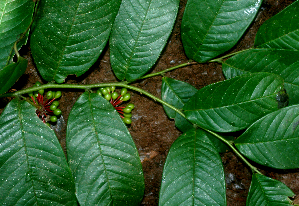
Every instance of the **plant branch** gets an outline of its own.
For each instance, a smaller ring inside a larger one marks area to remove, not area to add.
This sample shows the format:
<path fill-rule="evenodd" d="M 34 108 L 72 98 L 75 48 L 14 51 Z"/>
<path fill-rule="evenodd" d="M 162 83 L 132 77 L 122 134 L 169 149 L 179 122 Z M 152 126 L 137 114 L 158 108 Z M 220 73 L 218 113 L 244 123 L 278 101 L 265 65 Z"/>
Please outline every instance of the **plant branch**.
<path fill-rule="evenodd" d="M 181 115 L 185 118 L 185 116 L 183 112 L 175 107 L 171 105 L 159 98 L 153 95 L 152 94 L 141 89 L 140 88 L 129 85 L 124 85 L 122 86 L 132 90 L 139 92 L 142 94 L 146 95 L 147 96 L 164 105 L 170 108 L 175 111 Z"/>
<path fill-rule="evenodd" d="M 207 129 L 206 129 L 199 127 L 202 129 L 208 132 L 222 141 L 228 145 L 234 152 L 237 156 L 243 160 L 243 162 L 244 162 L 250 167 L 252 171 L 262 175 L 262 173 L 247 160 L 234 146 L 233 143 L 232 143 L 216 133 Z"/>
<path fill-rule="evenodd" d="M 17 48 L 17 42 L 18 42 L 17 40 L 14 44 L 13 48 L 18 59 L 19 59 L 20 55 Z"/>
<path fill-rule="evenodd" d="M 18 91 L 17 92 L 0 95 L 0 98 L 7 97 L 15 97 L 20 96 L 23 94 L 29 93 L 40 90 L 41 89 L 77 89 L 88 90 L 94 88 L 107 87 L 111 86 L 120 87 L 124 87 L 131 90 L 138 92 L 144 95 L 149 97 L 154 100 L 170 108 L 178 113 L 183 117 L 186 118 L 185 114 L 179 109 L 171 105 L 159 98 L 144 90 L 134 86 L 128 85 L 128 82 L 116 82 L 112 83 L 103 83 L 86 85 L 64 84 L 56 84 L 50 83 L 42 85 L 37 87 L 33 87 Z M 254 172 L 261 174 L 257 169 L 257 168 L 252 165 L 234 146 L 233 143 L 232 143 L 216 133 L 207 129 L 203 128 L 199 126 L 199 128 L 200 128 L 206 131 L 219 139 L 225 143 L 233 150 L 235 154 L 245 162 L 251 169 Z"/>
<path fill-rule="evenodd" d="M 247 49 L 231 53 L 215 59 L 210 60 L 209 62 L 214 62 L 223 63 L 223 59 L 230 57 L 235 55 L 246 51 L 251 49 L 253 48 L 248 48 L 250 49 Z"/>
<path fill-rule="evenodd" d="M 179 68 L 194 64 L 198 64 L 196 63 L 198 62 L 190 61 L 189 62 L 178 65 L 164 70 L 154 73 L 153 73 L 143 76 L 137 80 L 144 79 L 146 79 L 147 78 L 156 76 L 165 74 L 165 73 L 176 69 Z M 134 81 L 136 81 L 135 79 Z"/>
<path fill-rule="evenodd" d="M 65 84 L 56 84 L 50 83 L 42 85 L 38 87 L 33 87 L 18 91 L 17 92 L 0 95 L 0 98 L 7 97 L 14 97 L 19 96 L 23 94 L 29 93 L 40 90 L 41 89 L 77 89 L 88 90 L 93 88 L 108 87 L 110 86 L 123 87 L 133 90 L 145 95 L 162 104 L 172 109 L 184 117 L 185 117 L 181 110 L 180 110 L 164 101 L 148 92 L 145 91 L 139 88 L 134 86 L 128 85 L 128 82 L 116 82 L 114 83 L 104 83 L 85 85 Z"/>

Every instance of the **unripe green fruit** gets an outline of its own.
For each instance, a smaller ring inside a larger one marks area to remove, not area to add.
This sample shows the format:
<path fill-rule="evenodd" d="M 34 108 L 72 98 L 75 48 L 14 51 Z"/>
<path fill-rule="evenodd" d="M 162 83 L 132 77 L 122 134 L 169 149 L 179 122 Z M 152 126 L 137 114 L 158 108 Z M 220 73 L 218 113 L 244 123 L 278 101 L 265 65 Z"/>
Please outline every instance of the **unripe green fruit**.
<path fill-rule="evenodd" d="M 59 102 L 57 101 L 53 101 L 51 105 L 56 105 L 57 108 L 59 106 Z"/>
<path fill-rule="evenodd" d="M 57 121 L 57 117 L 55 116 L 51 116 L 50 119 L 51 122 L 56 122 Z"/>
<path fill-rule="evenodd" d="M 132 109 L 133 110 L 135 106 L 134 105 L 133 103 L 129 103 L 126 107 L 128 107 Z"/>
<path fill-rule="evenodd" d="M 111 86 L 111 92 L 113 93 L 115 90 L 116 89 L 115 86 Z"/>
<path fill-rule="evenodd" d="M 61 115 L 62 111 L 60 109 L 56 109 L 53 111 L 54 115 L 58 116 Z"/>
<path fill-rule="evenodd" d="M 101 90 L 99 89 L 95 92 L 99 95 L 102 96 Z"/>
<path fill-rule="evenodd" d="M 130 100 L 130 94 L 129 93 L 125 93 L 127 94 L 123 95 L 122 101 L 126 101 Z"/>
<path fill-rule="evenodd" d="M 35 90 L 34 95 L 36 97 L 38 97 L 38 94 Z"/>
<path fill-rule="evenodd" d="M 32 91 L 31 93 L 28 93 L 29 97 L 32 97 L 33 95 Z"/>
<path fill-rule="evenodd" d="M 53 92 L 52 91 L 48 91 L 46 95 L 47 99 L 52 99 L 53 97 Z"/>
<path fill-rule="evenodd" d="M 118 95 L 119 96 L 117 92 L 113 92 L 112 95 L 111 95 L 113 100 L 117 99 Z"/>
<path fill-rule="evenodd" d="M 132 109 L 128 107 L 125 107 L 123 110 L 124 113 L 131 113 L 131 111 Z"/>
<path fill-rule="evenodd" d="M 56 99 L 60 98 L 62 94 L 61 91 L 57 91 L 56 90 L 55 95 L 53 95 L 55 99 Z"/>
<path fill-rule="evenodd" d="M 40 89 L 42 90 L 38 90 L 38 93 L 41 95 L 45 94 L 44 93 L 44 89 Z"/>
<path fill-rule="evenodd" d="M 131 118 L 132 117 L 132 113 L 124 113 L 123 116 L 126 117 Z"/>
<path fill-rule="evenodd" d="M 38 81 L 37 81 L 34 86 L 39 87 L 37 86 L 41 86 L 41 83 Z"/>
<path fill-rule="evenodd" d="M 107 94 L 108 94 L 108 90 L 105 88 L 104 87 L 101 91 L 104 96 Z"/>
<path fill-rule="evenodd" d="M 123 120 L 124 123 L 127 124 L 131 124 L 132 122 L 132 120 L 128 117 L 124 117 Z"/>
<path fill-rule="evenodd" d="M 111 88 L 110 87 L 106 87 L 106 88 L 109 94 L 111 92 Z"/>
<path fill-rule="evenodd" d="M 123 96 L 127 93 L 127 89 L 126 88 L 122 88 L 121 91 L 121 95 Z"/>
<path fill-rule="evenodd" d="M 57 107 L 56 105 L 51 104 L 50 109 L 50 110 L 54 111 Z"/>
<path fill-rule="evenodd" d="M 108 93 L 104 95 L 104 98 L 109 101 L 111 98 L 111 94 Z"/>

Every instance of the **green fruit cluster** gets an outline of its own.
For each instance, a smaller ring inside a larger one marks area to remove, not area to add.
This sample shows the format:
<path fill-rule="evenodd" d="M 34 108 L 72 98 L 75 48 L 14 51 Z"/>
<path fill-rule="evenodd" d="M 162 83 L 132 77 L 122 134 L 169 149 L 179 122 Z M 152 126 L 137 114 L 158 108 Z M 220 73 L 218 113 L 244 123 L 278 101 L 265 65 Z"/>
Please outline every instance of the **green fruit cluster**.
<path fill-rule="evenodd" d="M 122 88 L 120 94 L 122 96 L 119 96 L 119 93 L 115 91 L 115 87 L 113 86 L 111 87 L 107 87 L 98 89 L 96 93 L 101 96 L 102 96 L 108 101 L 110 101 L 115 100 L 119 98 L 122 102 L 125 101 L 129 101 L 131 96 L 129 95 L 131 94 L 127 93 L 127 89 L 126 88 Z"/>
<path fill-rule="evenodd" d="M 119 106 L 122 102 L 129 101 L 131 97 L 132 96 L 128 93 L 126 88 L 122 88 L 120 92 L 120 95 L 119 93 L 115 91 L 115 87 L 113 86 L 111 87 L 107 87 L 98 89 L 96 92 L 97 94 L 102 96 L 113 105 L 113 106 L 119 113 L 122 118 L 124 123 L 127 124 L 131 124 L 132 120 L 131 119 L 132 115 L 131 112 L 134 108 L 134 104 L 131 103 L 129 104 L 125 107 L 119 107 L 118 104 Z"/>
<path fill-rule="evenodd" d="M 43 95 L 44 93 L 44 89 L 39 89 L 41 90 L 35 91 L 33 92 L 28 94 L 29 96 L 34 98 L 34 99 L 38 97 L 38 94 Z M 39 81 L 37 81 L 34 86 L 34 87 L 38 87 L 42 85 L 41 84 Z"/>
<path fill-rule="evenodd" d="M 50 106 L 49 108 L 53 113 L 54 114 L 50 117 L 50 121 L 54 123 L 57 122 L 57 117 L 61 115 L 62 111 L 58 108 L 59 104 L 59 103 L 56 99 L 60 98 L 62 94 L 61 91 L 48 91 L 46 94 L 46 98 L 47 98 L 49 102 L 50 99 L 50 103 L 52 100 L 52 103 L 48 106 Z"/>
<path fill-rule="evenodd" d="M 59 106 L 59 102 L 56 100 L 54 101 L 53 101 L 49 108 L 53 111 L 53 115 L 50 117 L 50 121 L 54 123 L 55 122 L 57 122 L 57 117 L 61 115 L 62 111 L 58 108 L 57 107 Z"/>
<path fill-rule="evenodd" d="M 46 94 L 46 96 L 48 100 L 55 99 L 56 99 L 60 98 L 62 94 L 61 91 L 55 91 L 57 92 L 53 91 L 48 91 Z"/>
<path fill-rule="evenodd" d="M 48 91 L 45 95 L 47 101 L 44 101 L 44 96 L 43 96 L 45 92 L 43 88 L 39 90 L 29 94 L 33 102 L 36 106 L 37 108 L 36 113 L 43 121 L 44 122 L 49 121 L 53 123 L 57 122 L 57 117 L 61 116 L 62 111 L 58 108 L 59 104 L 59 103 L 56 99 L 60 98 L 62 94 L 61 91 Z M 41 83 L 37 81 L 33 87 L 37 87 L 41 86 Z"/>
<path fill-rule="evenodd" d="M 132 123 L 131 116 L 132 118 L 132 114 L 131 112 L 134 108 L 134 104 L 130 103 L 123 109 L 124 114 L 123 112 L 123 117 L 125 118 L 122 118 L 124 123 L 126 124 L 130 124 Z"/>

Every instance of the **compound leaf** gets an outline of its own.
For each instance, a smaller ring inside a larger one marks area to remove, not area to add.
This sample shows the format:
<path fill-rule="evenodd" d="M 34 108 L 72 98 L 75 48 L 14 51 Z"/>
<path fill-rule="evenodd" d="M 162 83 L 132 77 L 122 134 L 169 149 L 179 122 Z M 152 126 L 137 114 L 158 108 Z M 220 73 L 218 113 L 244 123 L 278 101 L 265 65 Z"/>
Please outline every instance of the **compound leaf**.
<path fill-rule="evenodd" d="M 22 75 L 25 71 L 26 70 L 28 61 L 25 59 L 21 57 L 19 57 L 17 62 L 16 63 L 12 63 L 6 66 L 2 69 L 0 69 L 0 83 L 1 87 L 0 90 L 0 94 L 2 94 L 8 91 L 14 84 Z"/>
<path fill-rule="evenodd" d="M 73 206 L 77 205 L 75 194 L 75 187 L 73 179 L 62 149 L 53 131 L 38 118 L 35 112 L 35 108 L 25 101 L 14 99 L 7 105 L 0 118 L 0 205 L 17 205 L 21 206 L 28 205 L 50 205 Z"/>
<path fill-rule="evenodd" d="M 299 1 L 295 1 L 295 2 L 276 15 L 271 18 L 264 23 L 259 29 L 256 36 L 255 43 L 255 47 L 268 48 L 286 49 L 293 50 L 299 50 L 299 12 L 298 14 L 299 6 Z"/>
<path fill-rule="evenodd" d="M 181 30 L 183 46 L 188 57 L 198 62 L 205 62 L 219 55 L 233 47 L 237 42 L 251 23 L 257 12 L 261 4 L 262 0 L 188 0 L 184 13 Z"/>
<path fill-rule="evenodd" d="M 182 109 L 184 105 L 197 91 L 198 90 L 191 85 L 185 82 L 166 77 L 165 76 L 162 80 L 162 100 L 174 106 L 179 109 Z M 175 124 L 177 128 L 183 132 L 185 132 L 193 128 L 193 125 L 179 114 L 173 110 L 168 107 L 163 105 L 163 107 L 168 117 L 175 120 Z"/>
<path fill-rule="evenodd" d="M 290 197 L 294 196 L 294 194 L 286 185 L 279 181 L 270 178 L 260 174 L 253 174 L 251 184 L 246 203 L 247 206 L 257 206 L 255 205 L 264 206 L 282 206 L 293 205 L 288 197 Z"/>
<path fill-rule="evenodd" d="M 154 65 L 166 43 L 171 32 L 176 18 L 179 4 L 179 0 L 150 0 L 152 1 L 144 0 L 123 0 L 118 14 L 115 20 L 110 40 L 111 64 L 114 72 L 118 79 L 132 81 L 142 76 Z"/>
<path fill-rule="evenodd" d="M 299 164 L 299 146 L 298 148 L 299 140 L 299 108 L 298 104 L 293 106 L 287 107 L 271 113 L 263 117 L 250 126 L 235 142 L 236 146 L 242 154 L 253 161 L 266 166 L 281 169 L 287 169 L 298 168 Z"/>
<path fill-rule="evenodd" d="M 77 101 L 73 107 L 69 116 L 67 128 L 67 151 L 69 164 L 73 173 L 75 180 L 78 201 L 82 206 L 85 205 L 139 205 L 143 197 L 144 183 L 142 168 L 138 152 L 127 128 L 117 112 L 109 102 L 97 94 L 85 92 Z"/>
<path fill-rule="evenodd" d="M 224 81 L 209 85 L 201 89 L 187 102 L 183 108 L 183 110 L 188 120 L 204 128 L 219 132 L 231 132 L 244 129 L 263 116 L 278 109 L 278 101 L 275 99 L 279 92 L 283 90 L 283 79 L 278 75 L 267 73 L 249 73 L 251 74 L 246 74 Z"/>
<path fill-rule="evenodd" d="M 44 0 L 40 2 L 38 15 L 36 20 L 36 24 L 33 28 L 31 39 L 31 48 L 33 57 L 39 71 L 44 79 L 48 81 L 55 81 L 59 83 L 63 82 L 67 75 L 74 74 L 79 76 L 86 72 L 98 58 L 107 42 L 112 26 L 115 17 L 119 8 L 121 0 L 97 0 L 93 1 L 73 0 L 56 1 L 50 0 Z"/>
<path fill-rule="evenodd" d="M 26 31 L 31 22 L 33 13 L 33 9 L 35 4 L 33 0 L 17 0 L 19 1 L 11 0 L 4 0 L 0 2 L 0 59 L 0 69 L 9 64 L 9 61 L 12 55 L 14 43 L 18 40 L 21 34 Z"/>
<path fill-rule="evenodd" d="M 224 176 L 224 172 L 221 159 L 213 144 L 210 140 L 207 133 L 201 130 L 190 130 L 178 138 L 171 147 L 166 160 L 164 167 L 160 192 L 159 201 L 160 206 L 186 205 L 190 206 L 201 205 L 226 205 L 226 190 Z"/>
<path fill-rule="evenodd" d="M 226 61 L 222 65 L 223 72 L 226 78 L 231 78 L 238 75 L 249 72 L 268 72 L 280 75 L 284 80 L 284 86 L 289 97 L 289 105 L 299 104 L 299 62 L 298 58 L 299 54 L 299 51 L 286 50 L 270 49 L 265 49 L 253 49 L 245 51 L 232 57 Z"/>

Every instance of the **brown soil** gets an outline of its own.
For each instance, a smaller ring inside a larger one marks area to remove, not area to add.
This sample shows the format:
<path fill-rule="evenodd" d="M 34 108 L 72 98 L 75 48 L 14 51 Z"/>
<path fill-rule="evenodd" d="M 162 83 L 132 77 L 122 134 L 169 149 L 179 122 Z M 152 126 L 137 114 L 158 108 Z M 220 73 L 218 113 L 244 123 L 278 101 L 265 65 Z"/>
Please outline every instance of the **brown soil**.
<path fill-rule="evenodd" d="M 158 205 L 158 201 L 159 191 L 163 167 L 167 154 L 171 145 L 181 133 L 176 128 L 173 121 L 168 119 L 160 104 L 152 100 L 137 93 L 133 93 L 131 100 L 135 105 L 136 109 L 133 112 L 132 124 L 129 129 L 139 152 L 144 172 L 145 182 L 145 191 L 144 198 L 141 205 L 149 205 L 153 206 Z M 245 205 L 251 179 L 251 174 L 250 169 L 231 152 L 222 154 L 222 160 L 224 165 L 227 187 L 227 197 L 228 205 L 237 206 Z M 220 64 L 214 63 L 208 63 L 206 64 L 198 64 L 178 69 L 167 73 L 166 76 L 187 82 L 199 89 L 207 85 L 224 79 Z M 181 0 L 179 13 L 174 28 L 167 45 L 158 61 L 151 72 L 157 72 L 188 61 L 183 49 L 180 36 L 180 28 L 183 13 L 187 0 Z M 230 52 L 236 51 L 253 47 L 256 31 L 263 22 L 283 9 L 295 0 L 265 0 L 255 20 L 238 43 Z M 67 83 L 89 84 L 107 82 L 114 82 L 116 79 L 111 69 L 109 61 L 109 48 L 106 48 L 98 60 L 88 72 L 79 78 L 72 76 L 67 78 Z M 70 110 L 82 91 L 73 91 L 64 91 L 60 103 L 63 114 L 58 123 L 54 128 L 61 144 L 65 151 L 65 136 L 66 124 Z M 269 177 L 280 180 L 293 190 L 295 194 L 299 194 L 299 170 L 286 171 L 282 170 L 275 170 L 268 168 L 263 168 L 262 172 Z M 40 76 L 35 67 L 30 54 L 30 48 L 23 47 L 20 53 L 29 60 L 27 71 L 16 84 L 13 88 L 20 89 L 30 87 L 37 81 L 42 81 Z M 133 84 L 159 97 L 161 96 L 161 77 L 157 76 Z M 3 98 L 0 102 L 0 114 L 9 100 Z"/>

